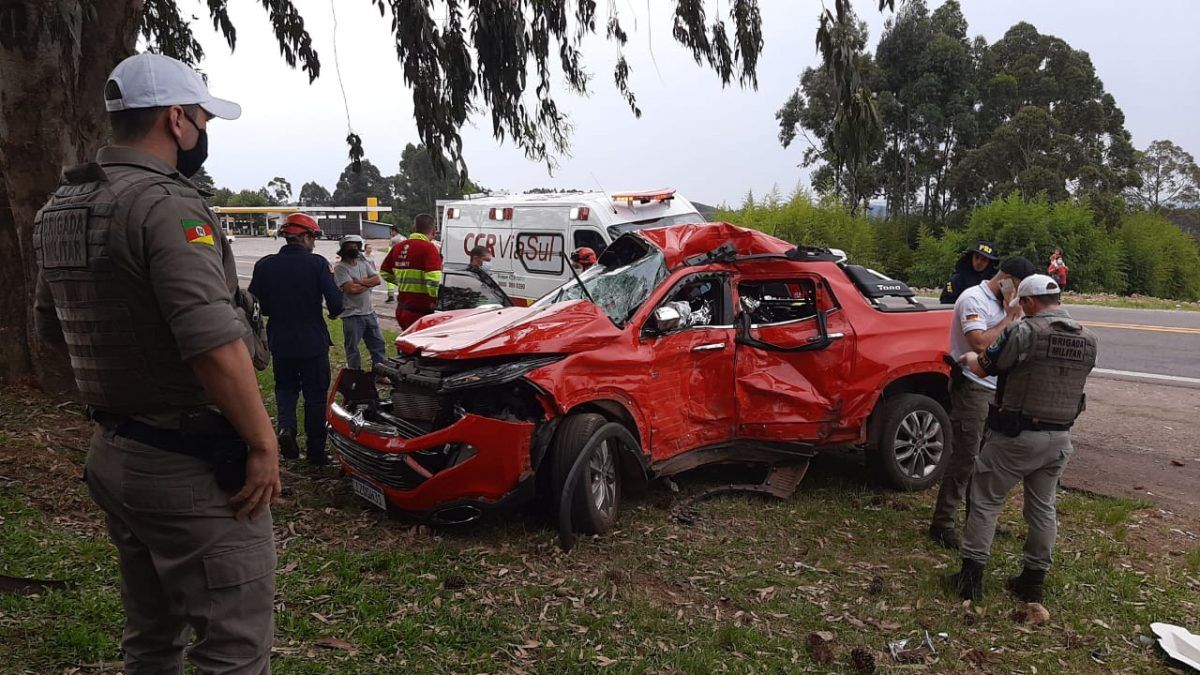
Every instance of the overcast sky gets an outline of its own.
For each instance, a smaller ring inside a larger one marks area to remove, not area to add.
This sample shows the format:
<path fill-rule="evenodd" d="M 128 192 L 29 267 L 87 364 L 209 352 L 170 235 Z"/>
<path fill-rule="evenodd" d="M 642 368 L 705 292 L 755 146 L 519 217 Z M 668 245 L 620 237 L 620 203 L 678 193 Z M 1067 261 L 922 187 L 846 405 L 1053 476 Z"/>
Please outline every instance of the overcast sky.
<path fill-rule="evenodd" d="M 795 88 L 802 68 L 818 63 L 813 39 L 821 3 L 816 0 L 760 0 L 765 38 L 757 89 L 722 88 L 713 71 L 697 66 L 670 35 L 670 1 L 615 0 L 630 38 L 626 53 L 643 118 L 635 119 L 610 82 L 617 47 L 598 38 L 583 44 L 584 60 L 594 77 L 590 98 L 560 92 L 559 102 L 575 124 L 571 151 L 551 177 L 544 165 L 527 160 L 517 148 L 493 140 L 488 117 L 463 132 L 466 156 L 474 182 L 495 189 L 519 190 L 537 187 L 631 189 L 675 187 L 692 199 L 708 203 L 737 203 L 748 189 L 760 195 L 777 185 L 785 192 L 807 181 L 807 172 L 797 166 L 803 147 L 781 148 L 774 113 Z M 332 0 L 297 0 L 323 64 L 320 78 L 310 86 L 303 72 L 290 70 L 281 59 L 260 3 L 230 3 L 239 38 L 234 54 L 211 28 L 199 1 L 194 6 L 196 33 L 208 52 L 203 66 L 214 94 L 243 104 L 244 116 L 236 122 L 216 121 L 210 128 L 210 157 L 207 167 L 220 187 L 259 188 L 279 174 L 289 179 L 296 190 L 312 179 L 332 190 L 346 162 L 346 118 L 335 69 Z M 971 33 L 995 43 L 1012 24 L 1024 20 L 1090 54 L 1105 88 L 1116 97 L 1137 148 L 1166 137 L 1200 157 L 1200 0 L 962 0 Z M 389 26 L 367 0 L 337 0 L 337 49 L 354 131 L 361 135 L 368 158 L 387 175 L 395 173 L 404 144 L 417 142 L 410 92 L 403 85 Z M 854 7 L 869 22 L 872 51 L 888 14 L 877 13 L 875 0 L 857 0 Z M 599 2 L 602 28 L 608 2 Z"/>

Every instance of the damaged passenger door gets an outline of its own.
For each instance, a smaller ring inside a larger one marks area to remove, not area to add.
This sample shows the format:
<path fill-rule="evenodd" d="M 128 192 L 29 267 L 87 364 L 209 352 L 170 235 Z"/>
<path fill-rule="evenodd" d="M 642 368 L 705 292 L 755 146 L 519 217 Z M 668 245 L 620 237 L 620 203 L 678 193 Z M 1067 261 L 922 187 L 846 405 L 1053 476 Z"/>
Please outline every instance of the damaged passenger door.
<path fill-rule="evenodd" d="M 650 314 L 642 328 L 640 340 L 650 352 L 649 386 L 645 392 L 650 418 L 650 452 L 656 461 L 699 447 L 727 441 L 731 438 L 735 419 L 734 395 L 732 390 L 734 347 L 733 308 L 729 274 L 701 273 L 685 277 L 677 282 Z"/>
<path fill-rule="evenodd" d="M 843 388 L 851 369 L 854 352 L 852 329 L 837 301 L 820 277 L 795 275 L 786 277 L 763 278 L 744 276 L 737 280 L 738 314 L 736 320 L 735 382 L 738 438 L 777 441 L 822 441 L 837 427 L 841 416 Z"/>

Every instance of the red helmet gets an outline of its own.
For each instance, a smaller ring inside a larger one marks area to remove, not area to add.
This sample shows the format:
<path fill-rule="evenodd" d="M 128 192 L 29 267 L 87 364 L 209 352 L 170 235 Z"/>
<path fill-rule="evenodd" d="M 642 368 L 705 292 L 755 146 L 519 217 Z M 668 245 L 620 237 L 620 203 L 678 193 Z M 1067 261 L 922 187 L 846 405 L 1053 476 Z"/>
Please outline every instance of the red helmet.
<path fill-rule="evenodd" d="M 280 229 L 280 234 L 296 236 L 306 234 L 310 234 L 315 237 L 320 237 L 322 232 L 317 220 L 311 216 L 307 214 L 297 212 L 289 215 Z"/>
<path fill-rule="evenodd" d="M 593 250 L 587 247 L 580 247 L 571 254 L 571 261 L 584 266 L 590 266 L 596 264 L 597 258 Z"/>

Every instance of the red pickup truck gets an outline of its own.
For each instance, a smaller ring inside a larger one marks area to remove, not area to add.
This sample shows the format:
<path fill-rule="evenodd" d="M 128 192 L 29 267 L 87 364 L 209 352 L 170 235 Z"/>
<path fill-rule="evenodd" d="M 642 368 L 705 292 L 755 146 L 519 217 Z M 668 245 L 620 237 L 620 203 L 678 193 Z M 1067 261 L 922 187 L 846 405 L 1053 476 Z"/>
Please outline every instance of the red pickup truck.
<path fill-rule="evenodd" d="M 617 515 L 622 488 L 711 463 L 755 463 L 788 469 L 774 478 L 794 489 L 810 457 L 823 446 L 864 446 L 878 474 L 899 489 L 924 489 L 937 481 L 951 450 L 945 355 L 951 314 L 921 306 L 906 285 L 852 264 L 828 250 L 798 246 L 723 222 L 642 230 L 619 237 L 601 254 L 598 264 L 531 306 L 451 311 L 428 316 L 396 339 L 399 356 L 370 373 L 343 369 L 331 394 L 327 417 L 332 443 L 356 493 L 380 508 L 417 515 L 439 524 L 470 522 L 486 511 L 544 497 L 568 514 L 573 530 L 594 533 L 608 531 Z"/>

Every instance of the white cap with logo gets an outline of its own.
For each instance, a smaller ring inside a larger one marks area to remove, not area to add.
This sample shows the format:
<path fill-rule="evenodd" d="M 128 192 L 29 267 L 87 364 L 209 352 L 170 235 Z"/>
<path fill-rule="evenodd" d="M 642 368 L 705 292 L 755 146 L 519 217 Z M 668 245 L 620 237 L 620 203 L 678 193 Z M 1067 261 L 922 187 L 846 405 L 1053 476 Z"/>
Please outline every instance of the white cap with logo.
<path fill-rule="evenodd" d="M 229 120 L 237 119 L 242 112 L 239 104 L 211 96 L 203 79 L 197 72 L 182 62 L 160 54 L 142 53 L 127 58 L 117 65 L 110 75 L 109 82 L 115 84 L 120 94 L 119 98 L 106 100 L 106 108 L 108 112 L 180 105 L 197 105 L 212 115 Z"/>
<path fill-rule="evenodd" d="M 1061 289 L 1058 283 L 1052 278 L 1046 275 L 1040 274 L 1033 274 L 1022 280 L 1018 288 L 1018 297 L 1022 298 L 1035 296 L 1050 295 L 1060 293 Z"/>

